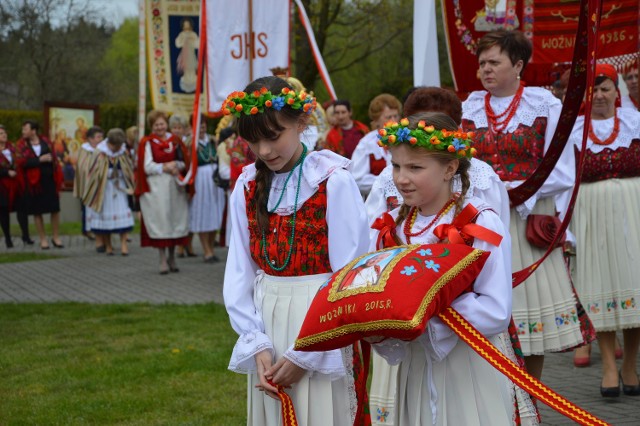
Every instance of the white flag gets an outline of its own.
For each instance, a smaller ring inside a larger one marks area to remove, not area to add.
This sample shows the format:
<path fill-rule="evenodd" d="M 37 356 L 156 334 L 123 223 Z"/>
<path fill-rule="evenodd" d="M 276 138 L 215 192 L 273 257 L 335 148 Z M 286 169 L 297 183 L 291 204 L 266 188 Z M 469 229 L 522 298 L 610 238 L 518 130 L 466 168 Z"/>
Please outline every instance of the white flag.
<path fill-rule="evenodd" d="M 269 69 L 278 67 L 289 68 L 290 0 L 252 0 L 252 35 L 249 34 L 249 0 L 238 0 L 230 2 L 226 0 L 207 0 L 206 8 L 207 30 L 207 76 L 208 110 L 212 112 L 219 111 L 222 103 L 231 92 L 243 90 L 246 85 L 256 78 L 273 75 Z M 252 55 L 250 50 L 251 40 L 253 38 L 254 50 Z"/>

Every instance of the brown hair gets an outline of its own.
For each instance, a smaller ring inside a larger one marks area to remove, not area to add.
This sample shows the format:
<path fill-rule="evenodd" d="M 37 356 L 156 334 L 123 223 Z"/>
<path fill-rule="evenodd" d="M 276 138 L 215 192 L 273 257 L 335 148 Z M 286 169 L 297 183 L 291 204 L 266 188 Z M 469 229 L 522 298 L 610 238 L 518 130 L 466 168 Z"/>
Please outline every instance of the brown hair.
<path fill-rule="evenodd" d="M 458 126 L 460 125 L 462 116 L 462 103 L 455 93 L 449 90 L 438 87 L 417 87 L 407 97 L 403 106 L 405 115 L 409 116 L 424 112 L 441 112 L 446 114 L 453 119 Z"/>
<path fill-rule="evenodd" d="M 120 128 L 111 128 L 107 134 L 108 144 L 110 144 L 119 149 L 126 141 L 126 136 L 124 131 Z"/>
<path fill-rule="evenodd" d="M 167 126 L 169 125 L 169 121 L 167 115 L 164 111 L 158 110 L 151 110 L 147 115 L 147 123 L 150 129 L 151 128 L 152 128 L 154 123 L 159 119 L 164 119 L 167 124 Z"/>
<path fill-rule="evenodd" d="M 421 150 L 438 161 L 442 164 L 446 164 L 455 159 L 459 159 L 459 165 L 455 174 L 460 175 L 462 186 L 460 195 L 456 200 L 456 215 L 462 210 L 464 199 L 470 186 L 470 180 L 468 172 L 472 162 L 467 158 L 457 158 L 456 154 L 445 151 L 433 151 L 418 147 L 413 147 L 410 149 Z M 409 117 L 409 129 L 416 129 L 419 121 L 424 120 L 427 126 L 431 125 L 438 129 L 445 129 L 451 131 L 458 131 L 458 126 L 451 117 L 441 112 L 423 112 Z M 405 220 L 411 208 L 403 202 L 396 219 L 396 225 L 400 225 Z"/>
<path fill-rule="evenodd" d="M 377 121 L 380 117 L 385 107 L 397 110 L 400 115 L 402 110 L 402 105 L 398 99 L 394 96 L 390 94 L 384 93 L 377 96 L 372 99 L 369 105 L 368 114 L 369 118 L 372 122 Z"/>
<path fill-rule="evenodd" d="M 501 52 L 505 52 L 510 59 L 513 66 L 520 60 L 524 61 L 521 74 L 524 70 L 530 59 L 532 54 L 532 44 L 522 32 L 516 30 L 508 31 L 504 29 L 500 30 L 489 32 L 482 37 L 478 42 L 476 54 L 479 57 L 482 52 L 495 46 L 499 47 Z"/>
<path fill-rule="evenodd" d="M 264 112 L 253 115 L 242 114 L 238 120 L 238 135 L 250 143 L 254 143 L 264 139 L 271 139 L 277 136 L 279 132 L 285 129 L 280 122 L 296 122 L 302 118 L 303 111 L 284 106 L 279 111 L 272 108 L 265 108 Z M 272 173 L 261 159 L 257 157 L 255 162 L 256 172 L 256 184 L 255 197 L 250 201 L 254 204 L 257 214 L 257 219 L 259 227 L 266 232 L 269 227 L 269 215 L 267 205 L 271 185 Z M 293 89 L 286 81 L 277 77 L 270 76 L 260 78 L 252 82 L 245 88 L 244 92 L 251 93 L 264 87 L 274 94 L 280 93 L 283 88 Z"/>

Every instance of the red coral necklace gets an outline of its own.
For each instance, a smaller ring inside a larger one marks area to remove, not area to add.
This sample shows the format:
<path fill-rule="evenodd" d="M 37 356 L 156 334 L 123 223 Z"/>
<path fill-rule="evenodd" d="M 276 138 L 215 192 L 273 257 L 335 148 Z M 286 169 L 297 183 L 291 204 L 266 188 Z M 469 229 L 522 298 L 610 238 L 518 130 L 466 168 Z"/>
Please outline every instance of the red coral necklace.
<path fill-rule="evenodd" d="M 593 121 L 590 122 L 589 127 L 589 137 L 595 144 L 600 145 L 609 145 L 615 141 L 619 133 L 620 127 L 620 121 L 617 115 L 617 111 L 614 111 L 614 124 L 612 132 L 608 138 L 603 141 L 596 136 L 593 130 L 593 124 L 592 126 Z"/>
<path fill-rule="evenodd" d="M 404 224 L 403 230 L 406 240 L 407 244 L 411 244 L 411 237 L 416 237 L 421 235 L 429 229 L 444 215 L 449 211 L 456 201 L 455 197 L 447 202 L 428 225 L 414 233 L 411 232 L 412 229 L 417 217 L 418 211 L 417 207 L 412 207 L 409 212 L 408 217 Z"/>
<path fill-rule="evenodd" d="M 494 133 L 499 133 L 505 129 L 515 114 L 519 106 L 522 96 L 524 88 L 524 82 L 520 82 L 520 85 L 516 93 L 506 109 L 500 114 L 495 114 L 490 104 L 491 94 L 488 92 L 485 96 L 485 110 L 486 112 L 489 130 Z"/>

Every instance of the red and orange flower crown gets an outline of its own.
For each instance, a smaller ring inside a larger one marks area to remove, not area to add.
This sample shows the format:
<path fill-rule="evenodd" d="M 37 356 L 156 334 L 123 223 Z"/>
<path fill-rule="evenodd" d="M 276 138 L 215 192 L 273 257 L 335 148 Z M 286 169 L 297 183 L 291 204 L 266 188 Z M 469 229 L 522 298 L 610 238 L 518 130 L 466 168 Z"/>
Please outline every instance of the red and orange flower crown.
<path fill-rule="evenodd" d="M 232 92 L 222 104 L 222 111 L 224 115 L 232 115 L 239 117 L 243 114 L 248 115 L 252 115 L 264 112 L 266 108 L 272 108 L 279 112 L 285 106 L 295 110 L 301 110 L 305 113 L 310 114 L 316 107 L 316 98 L 303 91 L 297 92 L 286 87 L 278 94 L 274 95 L 265 87 L 252 93 L 242 92 Z"/>
<path fill-rule="evenodd" d="M 471 148 L 473 133 L 459 130 L 451 131 L 444 129 L 439 130 L 421 120 L 415 129 L 409 129 L 409 121 L 406 117 L 398 122 L 392 122 L 386 123 L 384 127 L 378 131 L 379 146 L 396 146 L 402 143 L 407 143 L 411 145 L 429 149 L 435 151 L 447 151 L 454 154 L 459 158 L 472 158 L 476 152 L 475 148 Z"/>

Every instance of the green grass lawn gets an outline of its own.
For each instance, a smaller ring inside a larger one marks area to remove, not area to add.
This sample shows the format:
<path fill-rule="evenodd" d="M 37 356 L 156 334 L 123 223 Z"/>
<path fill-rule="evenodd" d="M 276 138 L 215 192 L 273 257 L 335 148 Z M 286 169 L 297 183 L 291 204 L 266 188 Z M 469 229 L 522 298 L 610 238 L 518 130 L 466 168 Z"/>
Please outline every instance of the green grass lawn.
<path fill-rule="evenodd" d="M 226 368 L 237 336 L 230 327 L 224 307 L 215 304 L 188 306 L 178 305 L 95 305 L 72 303 L 54 304 L 0 304 L 0 425 L 242 425 L 246 423 L 246 377 L 229 372 Z"/>
<path fill-rule="evenodd" d="M 34 253 L 0 253 L 0 264 L 7 263 L 13 263 L 34 261 L 47 260 L 59 258 L 62 256 Z"/>

